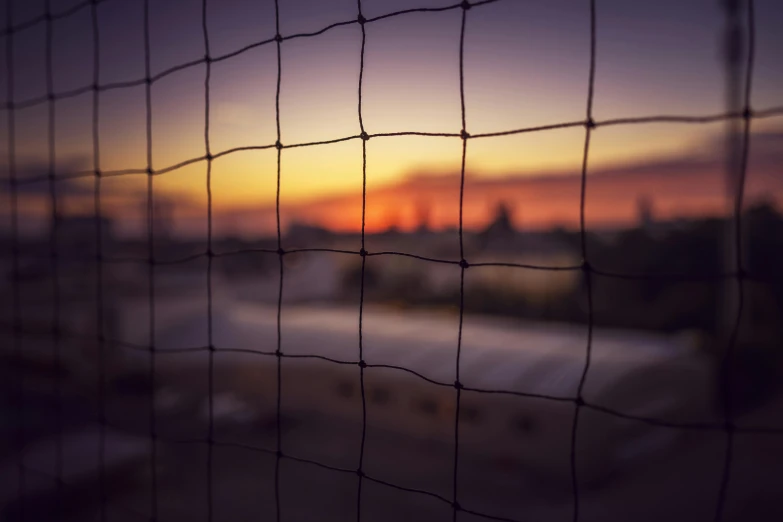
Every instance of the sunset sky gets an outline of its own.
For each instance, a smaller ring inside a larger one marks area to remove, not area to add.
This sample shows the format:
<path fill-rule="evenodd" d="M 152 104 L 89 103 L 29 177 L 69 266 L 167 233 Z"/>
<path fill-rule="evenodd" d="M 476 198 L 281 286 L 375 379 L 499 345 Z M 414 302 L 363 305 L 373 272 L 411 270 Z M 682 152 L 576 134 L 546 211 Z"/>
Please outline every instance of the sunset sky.
<path fill-rule="evenodd" d="M 585 0 L 502 0 L 473 8 L 467 14 L 464 70 L 467 129 L 471 135 L 585 119 L 589 60 L 589 2 Z M 597 60 L 593 117 L 596 121 L 663 114 L 697 116 L 724 113 L 724 73 L 719 53 L 724 18 L 718 0 L 597 0 Z M 433 13 L 412 13 L 368 23 L 363 86 L 363 121 L 368 134 L 413 131 L 458 133 L 460 129 L 459 36 L 462 9 Z M 722 194 L 720 138 L 725 125 L 655 124 L 597 128 L 590 153 L 590 175 L 612 181 L 593 191 L 591 213 L 598 221 L 631 218 L 637 196 L 650 193 L 671 215 L 691 204 L 713 207 Z M 522 205 L 519 222 L 543 225 L 574 220 L 573 180 L 581 162 L 584 128 L 573 128 L 469 141 L 467 155 L 468 225 L 487 221 L 492 200 L 505 198 Z M 280 107 L 282 143 L 286 145 L 346 137 L 360 133 L 357 106 L 361 29 L 356 23 L 329 30 L 316 37 L 283 41 Z M 456 222 L 455 188 L 462 146 L 456 137 L 375 137 L 367 143 L 368 228 L 381 229 L 394 223 L 412 227 L 411 209 L 428 203 L 434 207 L 432 219 L 441 226 Z M 210 141 L 212 154 L 238 147 L 275 143 L 276 48 L 274 42 L 213 64 L 210 85 Z M 361 140 L 285 150 L 282 154 L 281 204 L 287 219 L 306 219 L 342 229 L 358 229 L 357 195 L 361 193 Z M 153 168 L 161 169 L 204 154 L 204 63 L 165 76 L 152 85 Z M 273 223 L 276 176 L 276 150 L 236 152 L 214 160 L 212 183 L 215 214 L 226 230 L 264 231 Z M 103 92 L 100 101 L 100 168 L 104 171 L 146 168 L 145 88 L 140 86 Z M 98 6 L 100 33 L 100 85 L 144 78 L 143 1 L 107 0 Z M 151 0 L 150 5 L 151 74 L 204 57 L 200 0 Z M 275 35 L 274 1 L 211 0 L 207 8 L 211 56 L 219 57 Z M 777 0 L 756 0 L 757 48 L 751 105 L 757 110 L 783 106 L 783 3 Z M 54 91 L 67 91 L 93 84 L 91 11 L 89 7 L 53 23 Z M 57 171 L 92 170 L 92 96 L 89 92 L 56 102 Z M 203 229 L 206 198 L 206 162 L 201 161 L 154 178 L 155 193 L 175 199 L 184 228 L 191 232 Z M 39 24 L 14 35 L 14 99 L 20 101 L 46 95 L 45 24 Z M 356 0 L 280 0 L 281 35 L 317 31 L 332 23 L 356 19 Z M 16 154 L 21 176 L 46 173 L 48 104 L 44 103 L 16 111 Z M 762 143 L 748 180 L 758 193 L 779 191 L 783 116 L 753 123 Z M 107 208 L 131 220 L 147 187 L 144 175 L 104 179 Z M 363 15 L 369 18 L 405 8 L 450 6 L 454 0 L 362 0 Z M 41 14 L 44 1 L 16 0 L 13 15 L 15 25 Z M 39 213 L 47 188 L 28 187 L 24 210 Z M 78 194 L 93 187 L 91 179 L 59 184 L 64 193 Z M 7 156 L 7 111 L 2 111 L 2 158 Z M 52 1 L 55 12 L 65 10 L 77 0 Z M 546 189 L 549 177 L 573 189 Z M 5 78 L 7 37 L 2 39 L 2 66 Z M 676 177 L 677 184 L 649 182 Z M 4 81 L 0 98 L 9 98 Z"/>

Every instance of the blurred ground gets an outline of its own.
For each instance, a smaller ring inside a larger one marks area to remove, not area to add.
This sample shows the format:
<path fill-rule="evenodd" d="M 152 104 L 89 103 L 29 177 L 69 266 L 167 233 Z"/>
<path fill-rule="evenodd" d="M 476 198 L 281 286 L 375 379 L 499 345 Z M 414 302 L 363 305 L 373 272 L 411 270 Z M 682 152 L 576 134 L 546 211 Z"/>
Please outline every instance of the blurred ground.
<path fill-rule="evenodd" d="M 112 391 L 105 396 L 108 430 L 105 483 L 108 521 L 151 519 L 152 491 L 156 491 L 157 521 L 209 521 L 209 472 L 208 427 L 203 417 L 203 380 L 199 377 L 190 397 L 159 418 L 155 482 L 149 452 L 149 394 L 126 384 L 125 391 Z M 724 456 L 725 434 L 698 431 L 688 433 L 670 453 L 596 487 L 580 489 L 579 520 L 696 521 L 713 520 Z M 335 419 L 283 419 L 282 435 L 285 457 L 281 460 L 279 480 L 281 521 L 343 520 L 356 518 L 358 477 L 354 471 L 357 467 L 361 428 Z M 218 444 L 212 446 L 212 521 L 275 520 L 275 418 L 266 410 L 243 420 L 216 419 L 213 435 Z M 571 488 L 551 485 L 526 471 L 497 463 L 473 462 L 464 457 L 459 465 L 459 505 L 468 510 L 519 520 L 571 521 L 574 514 Z M 736 434 L 730 485 L 724 520 L 782 521 L 783 445 L 779 435 Z M 410 488 L 426 490 L 451 499 L 454 447 L 400 437 L 372 427 L 368 430 L 363 469 L 372 478 Z M 66 433 L 87 433 L 73 461 L 96 461 L 98 452 L 97 405 L 95 396 L 66 387 L 58 400 L 51 395 L 52 379 L 27 377 L 25 381 L 25 434 L 26 442 L 56 440 L 59 415 Z M 399 490 L 366 478 L 362 482 L 361 519 L 370 521 L 423 520 L 452 520 L 452 506 L 432 496 Z M 43 502 L 59 498 L 56 486 L 26 503 L 26 520 L 100 520 L 100 480 L 94 475 L 59 489 L 65 504 Z M 7 492 L 17 487 L 13 446 L 19 404 L 6 394 L 3 402 L 2 487 Z M 115 469 L 113 462 L 120 434 L 138 436 L 139 457 Z M 783 399 L 779 398 L 737 422 L 761 425 L 783 412 Z M 31 489 L 36 482 L 55 484 L 53 467 L 26 474 L 27 487 Z M 287 457 L 307 458 L 347 470 L 343 473 Z M 484 519 L 460 511 L 459 521 Z M 223 365 L 228 376 L 239 370 Z M 13 521 L 13 512 L 6 506 L 6 518 Z M 6 371 L 3 380 L 7 383 L 13 376 Z M 215 380 L 225 383 L 225 375 Z M 316 436 L 320 444 L 310 444 Z"/>

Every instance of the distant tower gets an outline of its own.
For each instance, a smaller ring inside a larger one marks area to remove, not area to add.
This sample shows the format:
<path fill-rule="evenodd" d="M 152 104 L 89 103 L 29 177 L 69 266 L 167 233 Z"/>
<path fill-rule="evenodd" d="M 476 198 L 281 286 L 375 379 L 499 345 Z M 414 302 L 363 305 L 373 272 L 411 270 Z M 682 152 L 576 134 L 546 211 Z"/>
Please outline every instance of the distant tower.
<path fill-rule="evenodd" d="M 511 211 L 508 205 L 504 201 L 499 201 L 496 207 L 494 219 L 485 232 L 498 236 L 512 235 L 515 231 L 511 216 Z"/>
<path fill-rule="evenodd" d="M 652 199 L 645 195 L 638 197 L 637 204 L 637 211 L 638 225 L 640 228 L 648 230 L 655 224 L 654 211 Z"/>
<path fill-rule="evenodd" d="M 507 204 L 503 200 L 496 203 L 493 221 L 484 229 L 478 235 L 478 240 L 483 250 L 499 250 L 506 251 L 514 248 L 520 238 L 512 223 L 511 212 Z"/>
<path fill-rule="evenodd" d="M 417 232 L 424 233 L 429 232 L 431 208 L 427 201 L 421 200 L 418 204 L 416 211 L 418 225 L 417 228 Z"/>
<path fill-rule="evenodd" d="M 514 229 L 514 224 L 511 220 L 511 211 L 506 203 L 499 201 L 495 210 L 495 216 L 491 223 L 485 228 L 483 233 L 484 237 L 497 239 L 513 237 L 516 233 L 516 229 Z"/>

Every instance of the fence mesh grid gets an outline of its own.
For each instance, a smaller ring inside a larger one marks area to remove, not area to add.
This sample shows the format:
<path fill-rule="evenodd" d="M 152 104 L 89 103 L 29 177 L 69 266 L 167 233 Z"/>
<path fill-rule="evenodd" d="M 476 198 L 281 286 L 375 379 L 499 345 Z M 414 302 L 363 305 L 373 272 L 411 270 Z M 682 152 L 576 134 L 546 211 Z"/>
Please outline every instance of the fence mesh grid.
<path fill-rule="evenodd" d="M 362 520 L 362 488 L 364 481 L 431 497 L 451 506 L 454 520 L 462 512 L 493 520 L 515 520 L 469 509 L 459 503 L 458 488 L 460 405 L 462 391 L 509 395 L 574 404 L 571 433 L 570 466 L 574 522 L 580 519 L 577 433 L 582 410 L 589 409 L 613 416 L 672 429 L 724 431 L 726 438 L 724 459 L 714 518 L 721 521 L 730 481 L 735 433 L 783 434 L 783 428 L 734 426 L 731 405 L 731 363 L 743 312 L 744 281 L 753 277 L 744 267 L 740 253 L 743 198 L 752 120 L 783 114 L 783 106 L 753 112 L 750 99 L 753 70 L 755 33 L 753 2 L 725 1 L 728 39 L 747 30 L 747 56 L 734 58 L 737 63 L 743 60 L 742 107 L 729 107 L 725 113 L 705 116 L 663 115 L 595 121 L 592 112 L 596 64 L 596 0 L 588 0 L 590 55 L 584 120 L 470 135 L 465 112 L 464 61 L 465 29 L 470 10 L 503 0 L 466 1 L 443 7 L 405 9 L 370 18 L 363 17 L 361 0 L 357 0 L 357 18 L 329 25 L 313 32 L 281 35 L 278 4 L 275 0 L 275 35 L 220 56 L 211 55 L 206 0 L 202 1 L 203 58 L 182 63 L 153 75 L 150 64 L 149 0 L 144 0 L 144 79 L 114 83 L 101 83 L 99 5 L 110 0 L 87 0 L 58 13 L 51 9 L 51 0 L 46 0 L 44 14 L 14 26 L 12 1 L 7 2 L 7 25 L 2 34 L 6 40 L 7 98 L 1 110 L 7 114 L 10 217 L 14 277 L 12 291 L 14 345 L 16 356 L 22 358 L 21 334 L 42 334 L 24 329 L 20 311 L 20 239 L 18 195 L 22 184 L 48 183 L 49 210 L 52 218 L 49 239 L 54 301 L 51 333 L 56 364 L 62 362 L 61 339 L 68 337 L 86 340 L 87 336 L 62 328 L 59 262 L 63 257 L 57 252 L 58 216 L 57 182 L 79 178 L 94 179 L 95 240 L 97 245 L 96 296 L 100 438 L 97 450 L 99 455 L 100 518 L 104 521 L 110 508 L 153 521 L 158 520 L 157 419 L 153 394 L 149 409 L 151 461 L 151 515 L 108 502 L 106 487 L 106 396 L 105 347 L 107 343 L 149 353 L 149 378 L 154 389 L 156 377 L 156 266 L 181 264 L 204 256 L 207 260 L 208 345 L 166 350 L 166 354 L 208 352 L 208 396 L 209 426 L 207 439 L 166 440 L 173 443 L 207 444 L 207 518 L 213 520 L 213 453 L 215 446 L 230 446 L 274 454 L 275 517 L 280 521 L 281 460 L 287 459 L 357 476 L 357 520 Z M 591 265 L 588 258 L 585 198 L 591 135 L 599 127 L 653 123 L 704 124 L 722 121 L 740 121 L 742 139 L 737 166 L 737 184 L 733 206 L 734 270 L 711 274 L 638 274 L 611 272 Z M 631 414 L 586 401 L 581 394 L 590 368 L 593 331 L 593 276 L 627 279 L 697 280 L 736 281 L 737 306 L 722 364 L 721 385 L 724 406 L 722 423 L 674 422 Z M 465 257 L 463 239 L 463 206 L 467 146 L 470 140 L 574 127 L 585 127 L 581 172 L 579 229 L 582 262 L 572 266 L 547 266 L 502 262 L 469 263 Z M 584 360 L 575 398 L 464 386 L 459 379 L 465 293 L 465 271 L 472 266 L 503 266 L 537 270 L 582 271 L 585 277 L 588 309 L 587 335 Z M 362 98 L 367 24 L 410 13 L 442 12 L 461 9 L 459 52 L 460 132 L 449 133 L 417 132 L 367 133 L 362 117 Z M 395 251 L 369 252 L 365 247 L 367 140 L 395 136 L 436 136 L 462 140 L 459 217 L 459 259 L 442 259 Z M 373 364 L 364 360 L 362 326 L 364 305 L 366 260 L 373 256 L 402 256 L 460 267 L 459 318 L 456 347 L 456 370 L 454 383 L 436 381 L 409 368 L 385 364 Z M 454 388 L 456 403 L 454 426 L 453 479 L 451 499 L 430 491 L 404 487 L 367 474 L 363 469 L 368 415 L 364 382 L 366 368 L 386 368 L 407 372 L 435 386 Z M 280 185 L 284 149 L 332 144 L 350 140 L 362 140 L 362 210 L 360 250 L 356 251 L 326 248 L 284 249 L 280 217 Z M 361 37 L 357 114 L 360 134 L 315 142 L 284 144 L 280 132 L 281 50 L 287 40 L 316 37 L 336 27 L 359 24 Z M 282 365 L 285 358 L 308 358 L 357 367 L 361 391 L 362 429 L 357 468 L 343 468 L 285 453 L 281 429 Z M 287 354 L 282 351 L 282 326 L 285 256 L 299 252 L 325 252 L 361 256 L 361 272 L 358 315 L 358 359 L 341 360 L 317 354 Z M 277 164 L 276 207 L 277 249 L 252 248 L 218 252 L 213 249 L 212 206 L 212 165 L 215 159 L 240 151 L 276 149 Z M 210 146 L 210 84 L 212 64 L 230 59 L 259 46 L 276 46 L 277 70 L 275 101 L 276 142 L 213 152 Z M 277 300 L 277 349 L 272 352 L 214 346 L 213 339 L 213 261 L 216 257 L 264 252 L 279 257 L 279 280 Z M 276 358 L 276 450 L 217 440 L 214 435 L 214 356 L 217 351 L 246 353 Z M 151 85 L 178 71 L 205 64 L 204 154 L 163 168 L 153 168 Z M 153 199 L 155 177 L 200 161 L 207 164 L 207 250 L 176 259 L 157 259 L 154 250 Z M 147 181 L 147 258 L 121 258 L 102 255 L 101 182 L 106 177 L 144 174 Z M 101 169 L 99 118 L 102 92 L 141 86 L 145 88 L 146 116 L 146 168 L 106 171 Z M 103 326 L 104 302 L 103 263 L 139 263 L 148 265 L 149 344 L 145 346 L 106 338 Z M 52 25 L 84 9 L 91 10 L 93 49 L 93 85 L 55 93 L 52 60 Z M 61 100 L 92 93 L 92 170 L 55 173 L 55 106 Z M 48 172 L 44 177 L 17 177 L 15 117 L 18 110 L 45 104 L 48 109 Z M 15 101 L 14 35 L 41 24 L 46 28 L 46 96 Z M 62 407 L 57 411 L 60 441 L 55 455 L 55 478 L 59 488 L 70 486 L 63 481 Z M 25 441 L 23 375 L 18 377 L 18 437 L 22 447 Z M 47 474 L 25 465 L 23 452 L 19 452 L 19 496 L 24 497 L 27 474 Z M 59 377 L 54 390 L 59 397 L 62 391 Z"/>

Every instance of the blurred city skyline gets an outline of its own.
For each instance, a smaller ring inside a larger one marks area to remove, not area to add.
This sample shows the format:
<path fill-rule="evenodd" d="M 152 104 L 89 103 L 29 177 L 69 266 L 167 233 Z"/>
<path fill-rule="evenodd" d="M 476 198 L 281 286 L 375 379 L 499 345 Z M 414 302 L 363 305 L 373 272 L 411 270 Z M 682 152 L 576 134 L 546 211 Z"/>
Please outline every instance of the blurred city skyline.
<path fill-rule="evenodd" d="M 589 15 L 587 2 L 564 0 L 553 2 L 497 2 L 472 8 L 466 22 L 464 67 L 467 132 L 479 134 L 584 120 L 589 69 Z M 658 115 L 704 116 L 725 113 L 721 38 L 725 19 L 718 1 L 640 3 L 605 0 L 597 4 L 597 55 L 593 117 L 597 121 Z M 631 223 L 640 197 L 652 200 L 656 214 L 666 218 L 724 210 L 724 122 L 706 124 L 652 123 L 598 127 L 591 142 L 586 209 L 588 227 Z M 461 10 L 403 14 L 366 25 L 362 115 L 369 134 L 409 131 L 455 133 L 460 132 L 459 43 Z M 575 127 L 469 140 L 466 161 L 465 227 L 485 227 L 501 199 L 514 207 L 514 222 L 523 227 L 573 226 L 577 222 L 584 129 Z M 355 136 L 360 132 L 357 106 L 361 33 L 358 23 L 334 28 L 314 37 L 285 40 L 281 46 L 280 126 L 282 144 L 288 145 Z M 418 227 L 421 207 L 429 206 L 430 226 L 444 228 L 457 225 L 461 142 L 455 137 L 396 136 L 372 138 L 367 145 L 367 231 Z M 357 138 L 339 143 L 287 149 L 282 151 L 280 197 L 282 225 L 303 221 L 341 231 L 357 231 L 361 224 L 362 144 Z M 272 145 L 276 138 L 275 87 L 278 76 L 274 41 L 211 64 L 209 136 L 212 155 L 239 147 Z M 265 235 L 275 231 L 276 150 L 236 151 L 216 159 L 212 166 L 213 221 L 218 234 Z M 206 64 L 200 63 L 162 77 L 152 84 L 152 167 L 158 171 L 204 154 Z M 99 169 L 105 171 L 147 168 L 145 87 L 141 85 L 101 92 L 99 108 Z M 143 2 L 109 0 L 98 5 L 100 85 L 144 78 Z M 204 57 L 201 0 L 150 2 L 150 62 L 152 75 Z M 207 4 L 210 56 L 220 57 L 275 35 L 274 2 L 231 1 Z M 52 24 L 53 91 L 62 92 L 93 84 L 92 18 L 89 6 Z M 777 28 L 783 20 L 783 7 L 773 0 L 756 1 L 756 51 L 751 100 L 756 112 L 782 106 L 783 76 L 775 61 L 783 40 Z M 92 95 L 88 92 L 55 102 L 56 175 L 93 170 Z M 206 161 L 197 161 L 154 178 L 154 197 L 171 202 L 178 231 L 189 236 L 206 234 Z M 779 116 L 753 121 L 747 196 L 777 201 L 782 195 L 778 172 L 783 132 Z M 15 111 L 17 177 L 45 177 L 48 170 L 48 108 L 46 102 Z M 18 102 L 46 95 L 45 23 L 14 34 L 14 100 Z M 129 233 L 145 231 L 146 176 L 130 175 L 103 179 L 104 212 L 122 222 Z M 356 2 L 280 2 L 280 31 L 283 36 L 316 31 L 334 23 L 356 19 Z M 25 225 L 47 217 L 49 186 L 44 179 L 21 188 L 19 206 Z M 92 212 L 92 178 L 57 182 L 61 208 Z M 451 6 L 446 0 L 408 0 L 400 2 L 363 1 L 362 11 L 368 19 L 402 8 Z M 16 2 L 12 19 L 16 25 L 43 13 L 43 2 Z M 1 156 L 8 156 L 8 111 L 3 111 Z M 76 2 L 52 2 L 56 13 Z M 0 96 L 9 98 L 3 83 Z"/>

